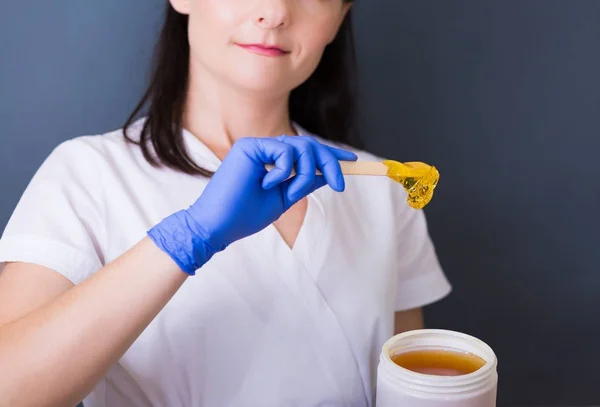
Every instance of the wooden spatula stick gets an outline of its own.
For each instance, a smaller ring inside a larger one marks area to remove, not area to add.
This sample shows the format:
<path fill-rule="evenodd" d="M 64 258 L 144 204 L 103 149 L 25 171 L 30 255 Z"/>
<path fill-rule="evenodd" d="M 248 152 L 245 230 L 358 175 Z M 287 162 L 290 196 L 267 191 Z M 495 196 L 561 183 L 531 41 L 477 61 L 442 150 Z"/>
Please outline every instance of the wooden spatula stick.
<path fill-rule="evenodd" d="M 388 169 L 382 162 L 370 161 L 340 161 L 341 170 L 344 175 L 364 175 L 383 176 L 387 176 Z M 273 169 L 275 165 L 267 165 L 264 167 L 268 170 Z M 322 175 L 320 171 L 316 171 L 318 175 Z M 296 173 L 293 171 L 291 175 L 292 176 Z"/>

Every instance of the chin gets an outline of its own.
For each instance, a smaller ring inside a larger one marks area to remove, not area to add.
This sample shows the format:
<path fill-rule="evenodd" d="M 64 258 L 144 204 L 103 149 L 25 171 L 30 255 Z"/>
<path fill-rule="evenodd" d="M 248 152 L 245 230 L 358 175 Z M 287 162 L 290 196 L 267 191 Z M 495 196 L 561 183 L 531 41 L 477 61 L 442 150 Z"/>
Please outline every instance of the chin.
<path fill-rule="evenodd" d="M 262 93 L 266 95 L 276 95 L 290 92 L 294 88 L 296 87 L 298 82 L 294 76 L 284 72 L 274 70 L 258 69 L 250 69 L 247 68 L 239 70 L 232 76 L 237 86 L 250 91 Z"/>

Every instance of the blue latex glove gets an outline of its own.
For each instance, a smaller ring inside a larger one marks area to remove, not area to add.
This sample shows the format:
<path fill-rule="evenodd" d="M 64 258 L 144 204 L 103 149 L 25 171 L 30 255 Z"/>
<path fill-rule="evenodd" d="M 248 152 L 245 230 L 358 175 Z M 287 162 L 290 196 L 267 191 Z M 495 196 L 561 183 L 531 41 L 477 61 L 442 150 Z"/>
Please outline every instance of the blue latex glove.
<path fill-rule="evenodd" d="M 299 136 L 281 136 L 276 138 L 243 138 L 235 143 L 197 201 L 186 210 L 175 213 L 162 221 L 148 232 L 149 237 L 179 265 L 182 270 L 192 275 L 216 253 L 224 249 L 233 242 L 256 233 L 275 221 L 294 204 L 327 183 L 334 190 L 340 192 L 345 189 L 345 183 L 338 160 L 354 161 L 358 157 L 352 152 L 323 145 L 311 137 Z M 265 170 L 265 164 L 274 164 L 275 168 L 269 171 Z M 295 166 L 296 175 L 288 180 Z M 315 175 L 318 168 L 322 176 Z"/>

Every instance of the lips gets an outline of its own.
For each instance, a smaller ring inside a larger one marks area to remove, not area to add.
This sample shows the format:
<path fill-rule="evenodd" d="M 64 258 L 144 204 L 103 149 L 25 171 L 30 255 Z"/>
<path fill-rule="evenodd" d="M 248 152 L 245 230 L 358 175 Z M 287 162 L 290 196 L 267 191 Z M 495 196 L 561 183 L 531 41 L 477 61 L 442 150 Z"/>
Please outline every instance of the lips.
<path fill-rule="evenodd" d="M 274 46 L 262 44 L 236 44 L 239 46 L 249 51 L 259 55 L 275 57 L 278 56 L 282 56 L 288 54 L 289 52 L 277 46 Z"/>

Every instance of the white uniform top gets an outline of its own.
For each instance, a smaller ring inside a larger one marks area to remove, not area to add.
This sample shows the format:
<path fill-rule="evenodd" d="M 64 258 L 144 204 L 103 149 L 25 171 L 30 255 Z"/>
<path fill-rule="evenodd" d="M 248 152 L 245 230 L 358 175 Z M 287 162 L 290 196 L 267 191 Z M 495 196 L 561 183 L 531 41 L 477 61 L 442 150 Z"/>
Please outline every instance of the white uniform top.
<path fill-rule="evenodd" d="M 347 176 L 347 191 L 338 194 L 326 186 L 309 196 L 307 214 L 292 250 L 272 225 L 217 254 L 185 284 L 84 401 L 86 407 L 126 407 L 361 406 L 373 406 L 378 358 L 383 342 L 393 335 L 393 312 L 422 306 L 444 297 L 451 290 L 439 264 L 427 230 L 424 213 L 407 207 L 403 187 L 384 177 Z M 0 241 L 0 262 L 17 261 L 34 263 L 53 269 L 77 284 L 125 252 L 145 236 L 146 231 L 169 214 L 193 204 L 205 186 L 208 179 L 148 165 L 137 146 L 125 143 L 120 130 L 103 135 L 79 137 L 61 144 L 42 165 L 23 195 Z M 185 142 L 193 159 L 201 166 L 214 171 L 221 161 L 193 135 L 184 131 Z M 375 160 L 379 158 L 358 150 L 359 160 Z M 139 135 L 142 122 L 138 121 L 130 133 Z"/>

